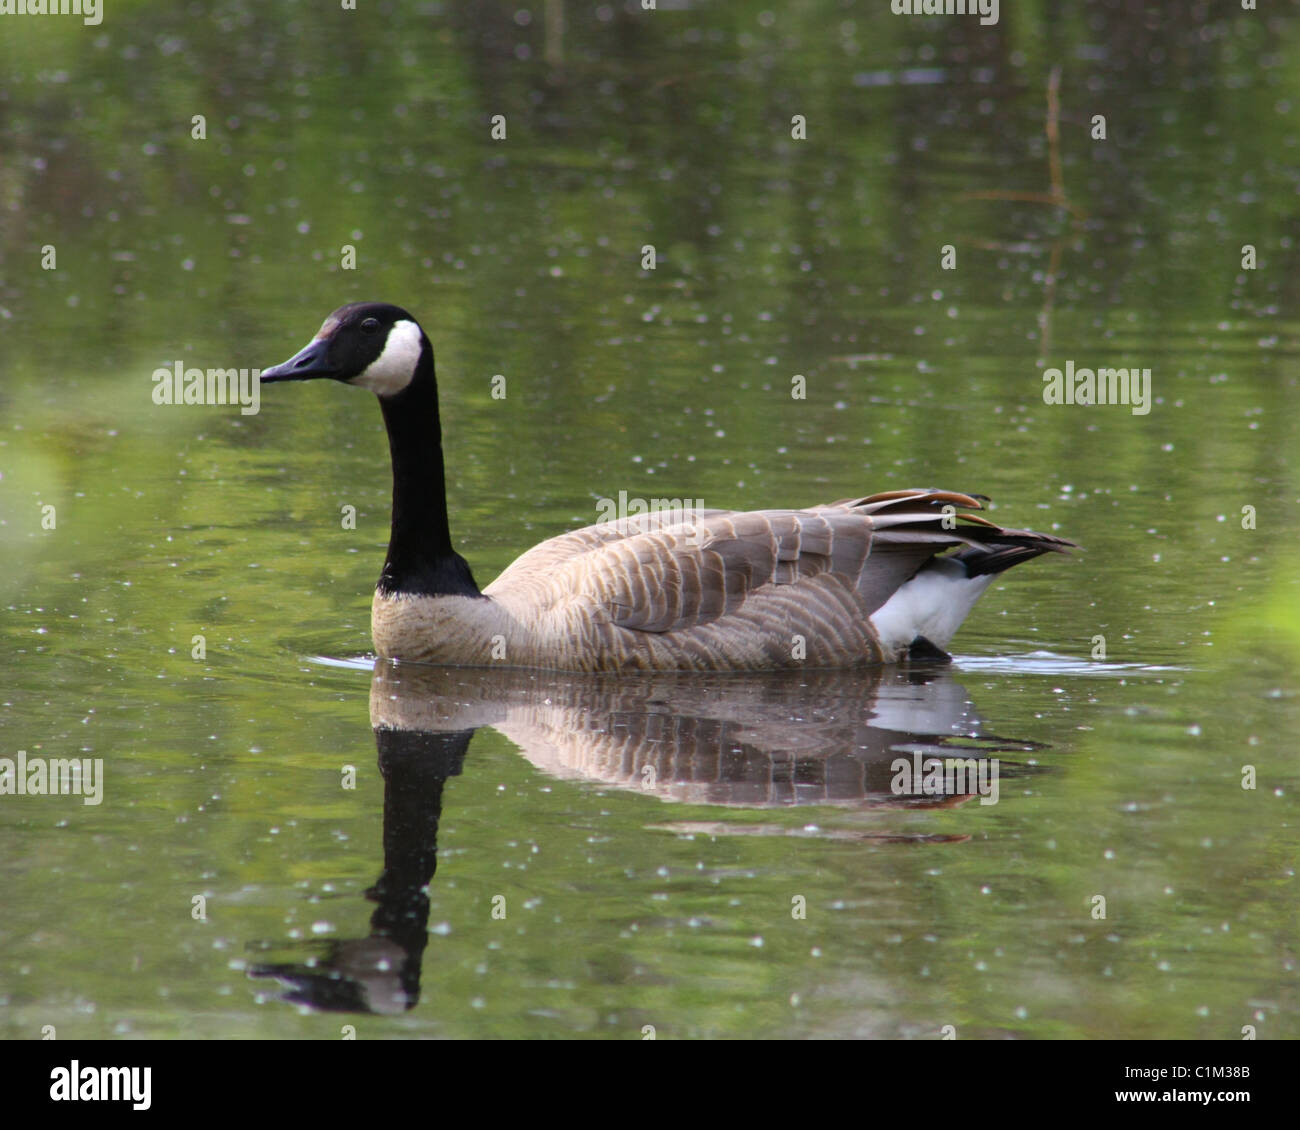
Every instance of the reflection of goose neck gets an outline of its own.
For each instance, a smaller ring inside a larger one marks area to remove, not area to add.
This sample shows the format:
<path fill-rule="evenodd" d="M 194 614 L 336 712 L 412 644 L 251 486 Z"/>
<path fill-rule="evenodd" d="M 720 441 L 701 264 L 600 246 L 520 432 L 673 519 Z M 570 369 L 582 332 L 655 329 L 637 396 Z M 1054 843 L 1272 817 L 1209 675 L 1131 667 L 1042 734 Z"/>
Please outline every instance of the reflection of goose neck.
<path fill-rule="evenodd" d="M 473 730 L 442 732 L 377 730 L 378 764 L 385 783 L 383 832 L 384 870 L 366 896 L 379 904 L 372 918 L 372 931 L 393 937 L 412 955 L 424 949 L 429 906 L 427 888 L 436 871 L 437 834 L 440 821 L 443 789 L 447 776 L 459 775 Z"/>
<path fill-rule="evenodd" d="M 428 939 L 429 898 L 426 890 L 436 871 L 437 834 L 440 820 L 443 788 L 447 777 L 459 774 L 473 730 L 430 732 L 399 731 L 380 728 L 376 732 L 379 768 L 384 780 L 384 870 L 365 896 L 378 904 L 371 918 L 369 936 L 332 941 L 325 959 L 309 964 L 262 964 L 250 968 L 250 977 L 274 977 L 292 989 L 283 999 L 320 1009 L 395 1015 L 412 1008 L 419 1000 L 421 962 Z"/>

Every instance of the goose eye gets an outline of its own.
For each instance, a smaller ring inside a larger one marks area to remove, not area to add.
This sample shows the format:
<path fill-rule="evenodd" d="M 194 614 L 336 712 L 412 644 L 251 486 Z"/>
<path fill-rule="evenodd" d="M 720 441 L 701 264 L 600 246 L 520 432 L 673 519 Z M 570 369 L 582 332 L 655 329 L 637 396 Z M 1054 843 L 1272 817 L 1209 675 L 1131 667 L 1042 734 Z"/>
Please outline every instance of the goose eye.
<path fill-rule="evenodd" d="M 379 323 L 377 319 L 373 318 L 367 318 L 361 322 L 360 327 L 361 331 L 366 334 L 373 334 L 377 332 L 379 328 Z"/>

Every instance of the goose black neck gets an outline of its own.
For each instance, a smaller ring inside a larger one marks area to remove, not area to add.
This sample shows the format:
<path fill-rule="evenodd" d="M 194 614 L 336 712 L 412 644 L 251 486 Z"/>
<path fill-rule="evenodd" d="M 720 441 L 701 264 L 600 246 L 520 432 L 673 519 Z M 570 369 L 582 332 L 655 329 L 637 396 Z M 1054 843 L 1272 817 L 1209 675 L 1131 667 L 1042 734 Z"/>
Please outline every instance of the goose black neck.
<path fill-rule="evenodd" d="M 431 349 L 426 340 L 414 379 L 401 393 L 380 399 L 389 441 L 393 478 L 393 492 L 390 543 L 377 590 L 386 595 L 481 595 L 467 563 L 451 548 L 437 394 Z"/>

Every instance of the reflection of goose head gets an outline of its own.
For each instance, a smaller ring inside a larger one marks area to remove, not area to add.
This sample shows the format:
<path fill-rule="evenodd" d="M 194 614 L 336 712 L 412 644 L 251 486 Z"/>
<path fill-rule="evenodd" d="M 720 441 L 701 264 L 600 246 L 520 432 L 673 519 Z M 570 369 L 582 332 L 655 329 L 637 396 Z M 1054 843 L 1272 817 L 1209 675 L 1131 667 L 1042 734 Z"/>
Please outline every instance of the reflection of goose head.
<path fill-rule="evenodd" d="M 371 935 L 363 938 L 344 939 L 330 944 L 325 955 L 309 964 L 263 964 L 250 967 L 250 976 L 260 979 L 274 979 L 287 990 L 281 998 L 290 1003 L 303 1004 L 322 1011 L 362 1012 L 398 1016 L 418 1002 L 419 953 L 413 958 L 399 945 L 387 937 Z"/>
<path fill-rule="evenodd" d="M 922 764 L 953 757 L 981 760 L 1000 750 L 979 736 L 979 723 L 964 689 L 943 671 L 912 672 L 880 668 L 753 675 L 654 674 L 609 676 L 505 669 L 462 669 L 389 664 L 377 663 L 371 691 L 371 721 L 377 730 L 436 731 L 492 726 L 517 745 L 528 760 L 547 774 L 644 792 L 669 801 L 753 807 L 823 804 L 860 807 L 953 804 L 970 798 L 973 791 L 899 795 L 895 762 L 919 754 Z M 1007 748 L 1024 752 L 1033 743 L 1012 743 Z"/>

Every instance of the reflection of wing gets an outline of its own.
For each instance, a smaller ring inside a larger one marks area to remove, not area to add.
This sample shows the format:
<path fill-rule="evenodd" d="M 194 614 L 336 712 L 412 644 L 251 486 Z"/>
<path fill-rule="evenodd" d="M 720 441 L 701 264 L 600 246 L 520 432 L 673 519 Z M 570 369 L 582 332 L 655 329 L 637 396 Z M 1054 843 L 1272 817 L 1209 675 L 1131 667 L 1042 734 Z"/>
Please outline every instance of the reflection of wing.
<path fill-rule="evenodd" d="M 997 555 L 998 568 L 1066 544 L 1050 536 L 1005 530 L 955 508 L 979 508 L 976 498 L 944 491 L 899 491 L 802 510 L 730 511 L 680 511 L 670 516 L 650 515 L 587 527 L 541 544 L 514 563 L 484 592 L 537 632 L 539 655 L 511 653 L 512 662 L 597 669 L 622 667 L 711 669 L 836 666 L 885 658 L 869 618 L 934 555 L 959 546 L 965 555 Z M 807 653 L 792 657 L 792 639 L 803 638 Z"/>
<path fill-rule="evenodd" d="M 372 688 L 372 723 L 379 727 L 462 729 L 488 723 L 518 745 L 529 761 L 544 772 L 696 803 L 754 806 L 825 804 L 861 806 L 951 803 L 953 796 L 898 797 L 892 793 L 893 763 L 898 757 L 986 757 L 1000 750 L 988 741 L 966 744 L 961 735 L 975 736 L 980 726 L 963 689 L 944 674 L 922 683 L 897 670 L 871 669 L 759 675 L 659 674 L 608 676 L 547 673 L 504 669 L 492 671 L 391 665 L 380 661 Z M 1025 751 L 1033 743 L 998 743 L 1003 749 Z M 1003 776 L 1014 769 L 1003 761 Z"/>

